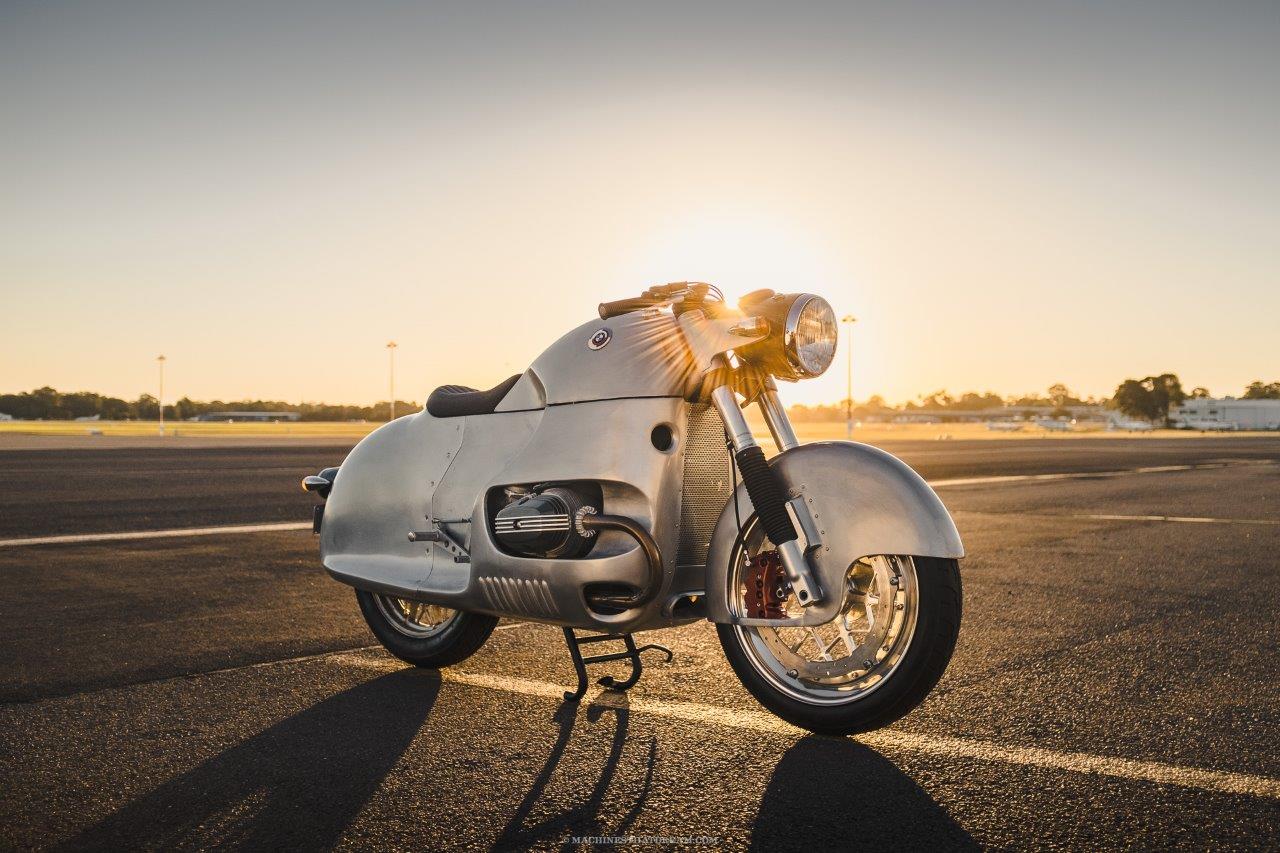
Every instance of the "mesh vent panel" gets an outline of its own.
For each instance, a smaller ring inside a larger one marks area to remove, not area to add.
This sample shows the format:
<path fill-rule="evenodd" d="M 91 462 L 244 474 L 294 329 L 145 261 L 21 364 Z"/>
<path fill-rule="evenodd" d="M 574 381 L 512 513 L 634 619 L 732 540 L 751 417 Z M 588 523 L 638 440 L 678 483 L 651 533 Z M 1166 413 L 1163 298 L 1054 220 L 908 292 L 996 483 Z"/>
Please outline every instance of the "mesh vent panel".
<path fill-rule="evenodd" d="M 684 474 L 677 565 L 705 565 L 711 537 L 720 514 L 731 495 L 732 485 L 731 460 L 725 444 L 724 427 L 714 407 L 706 404 L 686 406 L 686 425 L 684 433 Z"/>

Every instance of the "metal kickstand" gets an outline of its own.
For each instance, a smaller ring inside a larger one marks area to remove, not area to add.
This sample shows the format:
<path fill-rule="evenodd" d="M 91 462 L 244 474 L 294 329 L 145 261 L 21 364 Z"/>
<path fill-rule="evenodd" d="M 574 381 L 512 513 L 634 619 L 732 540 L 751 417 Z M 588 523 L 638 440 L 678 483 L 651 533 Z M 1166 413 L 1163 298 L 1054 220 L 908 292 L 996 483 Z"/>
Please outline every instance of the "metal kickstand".
<path fill-rule="evenodd" d="M 565 627 L 563 631 L 575 669 L 578 683 L 576 691 L 565 691 L 564 700 L 571 702 L 580 701 L 588 690 L 586 664 L 626 659 L 630 660 L 632 668 L 630 676 L 624 681 L 619 682 L 609 675 L 598 679 L 597 683 L 609 689 L 624 691 L 629 689 L 637 683 L 643 671 L 641 653 L 652 649 L 663 653 L 667 662 L 673 660 L 673 651 L 663 646 L 651 643 L 637 648 L 632 634 L 602 634 L 578 637 L 573 628 Z M 626 646 L 627 651 L 583 657 L 580 647 L 586 644 L 621 640 Z"/>

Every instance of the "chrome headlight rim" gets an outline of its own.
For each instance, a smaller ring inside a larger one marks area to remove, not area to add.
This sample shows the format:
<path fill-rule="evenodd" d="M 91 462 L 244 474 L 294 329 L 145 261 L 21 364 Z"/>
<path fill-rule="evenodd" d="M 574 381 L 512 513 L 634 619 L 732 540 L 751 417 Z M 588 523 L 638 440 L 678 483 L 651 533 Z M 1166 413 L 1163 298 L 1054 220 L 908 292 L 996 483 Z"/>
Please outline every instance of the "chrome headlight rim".
<path fill-rule="evenodd" d="M 825 373 L 834 361 L 838 342 L 838 323 L 836 327 L 836 334 L 832 339 L 832 351 L 827 363 L 815 371 L 806 364 L 799 351 L 798 331 L 800 319 L 807 307 L 815 302 L 824 307 L 834 321 L 835 313 L 829 302 L 821 297 L 813 294 L 801 294 L 792 303 L 785 319 L 783 333 L 784 350 L 787 361 L 793 370 L 802 378 L 814 378 Z"/>

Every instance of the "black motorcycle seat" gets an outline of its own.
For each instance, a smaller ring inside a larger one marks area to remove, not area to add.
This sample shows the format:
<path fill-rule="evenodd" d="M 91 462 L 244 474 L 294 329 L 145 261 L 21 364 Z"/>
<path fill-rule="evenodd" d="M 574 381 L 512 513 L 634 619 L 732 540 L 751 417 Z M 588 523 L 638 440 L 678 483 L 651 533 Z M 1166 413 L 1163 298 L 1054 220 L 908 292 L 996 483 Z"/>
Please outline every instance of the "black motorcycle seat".
<path fill-rule="evenodd" d="M 440 386 L 431 393 L 426 402 L 426 411 L 434 417 L 443 418 L 488 414 L 493 413 L 498 405 L 520 378 L 521 374 L 516 374 L 488 390 L 483 391 L 460 385 L 448 385 Z"/>

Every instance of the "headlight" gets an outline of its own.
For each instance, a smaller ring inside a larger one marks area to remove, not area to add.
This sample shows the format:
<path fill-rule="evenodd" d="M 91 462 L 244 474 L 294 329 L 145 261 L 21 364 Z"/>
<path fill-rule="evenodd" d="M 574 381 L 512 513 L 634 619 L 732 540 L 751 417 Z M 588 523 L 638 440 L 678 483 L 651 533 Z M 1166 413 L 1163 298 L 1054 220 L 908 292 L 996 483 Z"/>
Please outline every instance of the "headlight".
<path fill-rule="evenodd" d="M 833 310 L 826 300 L 811 294 L 777 294 L 770 291 L 758 291 L 743 298 L 740 305 L 747 314 L 768 320 L 770 332 L 769 337 L 734 351 L 764 371 L 783 380 L 792 381 L 819 376 L 828 369 L 835 357 L 838 335 L 838 324 Z"/>
<path fill-rule="evenodd" d="M 802 294 L 792 305 L 785 322 L 784 341 L 788 360 L 794 369 L 803 377 L 816 377 L 825 372 L 834 360 L 837 345 L 838 329 L 834 311 L 827 301 L 817 296 Z"/>

